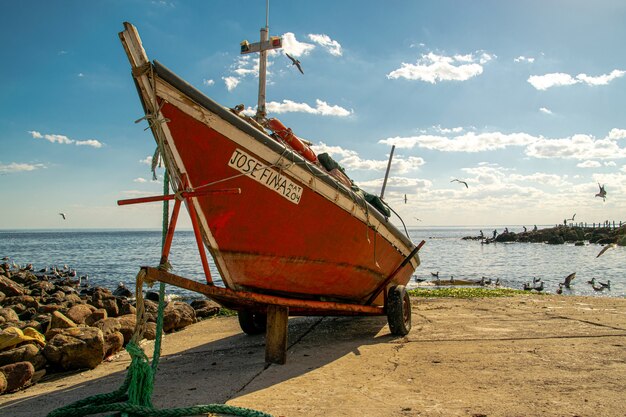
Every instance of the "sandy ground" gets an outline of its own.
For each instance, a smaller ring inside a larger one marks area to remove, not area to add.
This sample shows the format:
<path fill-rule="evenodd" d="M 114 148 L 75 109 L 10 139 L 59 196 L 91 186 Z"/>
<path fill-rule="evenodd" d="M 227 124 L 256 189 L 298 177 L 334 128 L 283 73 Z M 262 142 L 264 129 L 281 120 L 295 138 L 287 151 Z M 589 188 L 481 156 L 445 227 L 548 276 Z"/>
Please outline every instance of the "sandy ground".
<path fill-rule="evenodd" d="M 475 416 L 626 416 L 626 299 L 552 296 L 525 297 L 469 300 L 439 299 L 413 299 L 413 328 L 406 338 L 391 337 L 384 317 L 330 318 L 290 318 L 288 361 L 286 365 L 264 366 L 264 336 L 247 336 L 241 333 L 236 317 L 209 319 L 164 338 L 164 348 L 153 399 L 157 407 L 171 407 L 218 403 L 249 407 L 277 416 Z M 130 359 L 124 353 L 94 370 L 51 377 L 26 390 L 0 397 L 0 416 L 43 416 L 58 407 L 93 394 L 112 391 L 121 384 Z M 151 353 L 154 345 L 147 343 L 144 350 Z"/>

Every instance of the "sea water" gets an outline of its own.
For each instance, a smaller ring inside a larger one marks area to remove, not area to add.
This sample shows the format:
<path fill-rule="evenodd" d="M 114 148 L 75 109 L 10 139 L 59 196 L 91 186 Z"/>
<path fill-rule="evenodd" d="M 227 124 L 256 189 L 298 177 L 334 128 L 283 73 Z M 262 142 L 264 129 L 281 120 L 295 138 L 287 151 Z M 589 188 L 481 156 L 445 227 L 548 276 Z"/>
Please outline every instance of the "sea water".
<path fill-rule="evenodd" d="M 407 287 L 416 289 L 419 280 L 433 281 L 432 272 L 437 272 L 442 286 L 453 277 L 460 280 L 500 279 L 502 286 L 519 289 L 534 277 L 543 279 L 546 292 L 554 292 L 568 274 L 577 272 L 571 289 L 564 289 L 563 295 L 579 295 L 621 297 L 626 296 L 626 247 L 616 247 L 595 258 L 603 246 L 587 243 L 583 246 L 528 243 L 501 243 L 483 244 L 478 240 L 462 240 L 463 236 L 477 236 L 482 229 L 487 235 L 494 227 L 469 227 L 409 228 L 407 232 L 414 243 L 425 240 L 425 244 L 419 253 L 421 263 Z M 121 282 L 132 288 L 140 266 L 157 266 L 160 258 L 161 230 L 12 230 L 0 231 L 0 258 L 7 256 L 18 264 L 32 263 L 36 270 L 52 265 L 61 266 L 66 264 L 75 269 L 78 275 L 89 275 L 89 285 L 114 289 Z M 205 280 L 193 232 L 188 229 L 175 232 L 170 258 L 173 273 L 200 281 Z M 202 298 L 198 294 L 168 285 L 167 293 L 187 299 Z M 587 282 L 593 277 L 602 282 L 611 281 L 611 289 L 597 292 Z M 216 285 L 223 285 L 216 267 L 210 259 L 210 271 Z"/>

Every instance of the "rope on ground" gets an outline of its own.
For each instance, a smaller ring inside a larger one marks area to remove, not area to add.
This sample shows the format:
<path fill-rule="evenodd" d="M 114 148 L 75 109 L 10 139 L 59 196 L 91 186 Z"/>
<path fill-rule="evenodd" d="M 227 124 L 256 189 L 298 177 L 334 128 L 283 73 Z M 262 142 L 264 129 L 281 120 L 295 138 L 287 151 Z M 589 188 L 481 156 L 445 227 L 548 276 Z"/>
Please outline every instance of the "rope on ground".
<path fill-rule="evenodd" d="M 222 404 L 198 405 L 184 408 L 154 409 L 151 399 L 154 387 L 154 381 L 160 356 L 164 313 L 165 284 L 160 282 L 155 344 L 151 365 L 148 357 L 140 346 L 140 342 L 143 338 L 147 317 L 143 300 L 143 284 L 147 277 L 145 269 L 140 269 L 136 279 L 136 300 L 137 320 L 133 335 L 125 348 L 132 359 L 124 381 L 118 389 L 110 393 L 100 394 L 80 400 L 50 412 L 46 417 L 79 417 L 110 412 L 116 412 L 115 416 L 132 417 L 179 417 L 213 413 L 245 417 L 273 417 L 269 414 L 255 410 Z M 168 202 L 164 200 L 163 209 L 163 226 L 162 247 L 164 246 L 168 228 L 169 208 Z M 164 176 L 164 196 L 169 190 L 169 177 L 166 169 Z M 161 269 L 167 265 L 160 265 Z"/>

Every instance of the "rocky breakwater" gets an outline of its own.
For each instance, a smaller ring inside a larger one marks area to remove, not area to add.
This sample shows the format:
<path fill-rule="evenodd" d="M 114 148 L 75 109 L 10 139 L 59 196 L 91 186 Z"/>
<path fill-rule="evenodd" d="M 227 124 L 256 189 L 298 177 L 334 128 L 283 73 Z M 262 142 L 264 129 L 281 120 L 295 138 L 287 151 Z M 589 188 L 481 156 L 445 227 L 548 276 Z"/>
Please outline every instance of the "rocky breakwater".
<path fill-rule="evenodd" d="M 48 268 L 35 272 L 32 265 L 21 267 L 5 263 L 0 265 L 0 394 L 20 390 L 37 382 L 47 373 L 97 367 L 106 358 L 120 351 L 130 340 L 135 330 L 136 320 L 136 309 L 132 292 L 122 285 L 113 291 L 106 288 L 87 286 L 86 277 L 77 278 L 75 272 L 69 268 Z M 178 301 L 167 302 L 164 312 L 164 332 L 173 332 L 219 312 L 219 305 L 209 300 L 198 300 L 191 304 Z M 156 323 L 158 304 L 149 293 L 144 301 L 147 319 L 143 337 L 150 340 L 156 339 Z"/>
<path fill-rule="evenodd" d="M 500 242 L 524 242 L 554 244 L 574 243 L 582 246 L 586 240 L 590 243 L 607 244 L 615 243 L 620 246 L 626 246 L 626 226 L 615 228 L 589 228 L 573 226 L 559 226 L 517 233 L 511 231 L 499 234 L 494 238 L 484 239 L 479 236 L 467 236 L 462 239 L 479 240 L 485 243 Z"/>

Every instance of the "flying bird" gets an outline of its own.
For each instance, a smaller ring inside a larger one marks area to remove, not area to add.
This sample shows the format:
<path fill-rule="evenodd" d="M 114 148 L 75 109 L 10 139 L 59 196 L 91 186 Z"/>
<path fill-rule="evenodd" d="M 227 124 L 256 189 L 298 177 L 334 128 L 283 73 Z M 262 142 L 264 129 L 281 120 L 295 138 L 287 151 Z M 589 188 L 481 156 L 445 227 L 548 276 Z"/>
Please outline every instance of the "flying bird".
<path fill-rule="evenodd" d="M 600 183 L 598 183 L 599 189 L 599 191 L 596 195 L 595 193 L 595 197 L 602 197 L 604 202 L 606 199 L 606 195 L 607 193 L 605 189 L 605 185 L 600 185 Z"/>
<path fill-rule="evenodd" d="M 453 180 L 449 182 L 458 182 L 464 184 L 467 189 L 468 187 L 468 186 L 467 182 L 457 179 L 453 179 Z"/>
<path fill-rule="evenodd" d="M 304 74 L 303 70 L 302 69 L 300 61 L 296 59 L 287 53 L 284 54 L 292 61 L 292 65 L 295 65 L 302 74 Z"/>
<path fill-rule="evenodd" d="M 569 274 L 565 279 L 563 283 L 564 287 L 569 289 L 570 287 L 571 281 L 575 278 L 576 274 L 576 272 Z"/>
<path fill-rule="evenodd" d="M 421 221 L 422 220 L 416 217 L 414 217 L 417 221 Z"/>
<path fill-rule="evenodd" d="M 404 203 L 407 204 L 407 196 L 408 195 L 404 194 Z"/>
<path fill-rule="evenodd" d="M 571 219 L 566 219 L 573 222 L 575 218 L 576 214 L 575 212 Z"/>
<path fill-rule="evenodd" d="M 65 213 L 57 213 L 64 219 L 62 220 L 66 220 L 66 216 Z"/>
<path fill-rule="evenodd" d="M 596 257 L 596 258 L 600 257 L 603 253 L 610 249 L 615 247 L 616 245 L 616 243 L 610 243 L 603 247 Z"/>

